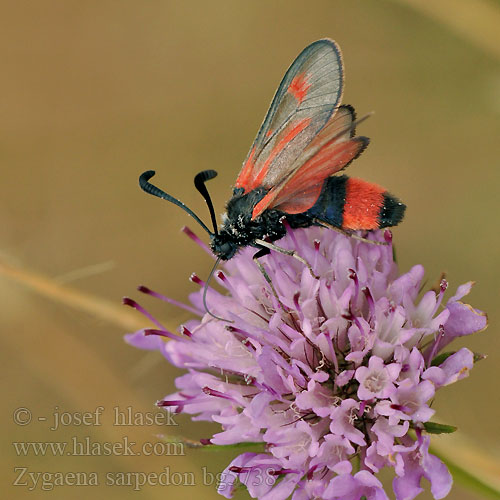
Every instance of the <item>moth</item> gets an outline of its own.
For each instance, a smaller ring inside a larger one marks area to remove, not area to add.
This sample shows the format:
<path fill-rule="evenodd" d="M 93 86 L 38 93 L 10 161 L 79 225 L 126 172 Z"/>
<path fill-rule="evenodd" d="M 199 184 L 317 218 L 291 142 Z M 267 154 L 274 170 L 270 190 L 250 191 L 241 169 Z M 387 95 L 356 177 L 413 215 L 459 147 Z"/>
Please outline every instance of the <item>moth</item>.
<path fill-rule="evenodd" d="M 211 248 L 220 261 L 231 259 L 242 247 L 251 246 L 260 249 L 258 256 L 280 248 L 271 243 L 286 235 L 287 227 L 294 228 L 308 227 L 313 225 L 329 227 L 350 234 L 359 230 L 368 231 L 397 225 L 403 218 L 406 207 L 400 200 L 376 184 L 338 174 L 365 150 L 369 142 L 369 138 L 354 135 L 357 123 L 354 107 L 341 104 L 344 72 L 341 52 L 337 43 L 329 39 L 321 39 L 310 44 L 297 57 L 284 75 L 235 183 L 232 196 L 227 203 L 222 225 L 218 229 L 214 209 L 204 182 L 218 175 L 214 170 L 201 171 L 195 178 L 195 185 L 206 201 L 210 212 L 213 228 L 212 232 L 195 213 L 180 201 L 148 182 L 155 173 L 151 169 L 140 176 L 140 186 L 146 192 L 176 204 L 193 217 L 209 235 Z"/>

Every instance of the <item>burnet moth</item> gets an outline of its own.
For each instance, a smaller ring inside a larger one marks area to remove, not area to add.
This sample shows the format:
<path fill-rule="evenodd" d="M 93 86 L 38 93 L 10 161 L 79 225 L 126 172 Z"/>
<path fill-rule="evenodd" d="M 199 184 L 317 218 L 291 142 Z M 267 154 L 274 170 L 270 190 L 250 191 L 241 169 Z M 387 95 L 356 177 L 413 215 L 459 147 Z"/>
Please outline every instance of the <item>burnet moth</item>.
<path fill-rule="evenodd" d="M 232 196 L 227 204 L 222 226 L 218 230 L 214 209 L 204 182 L 218 175 L 214 170 L 205 170 L 195 176 L 195 186 L 206 200 L 212 220 L 213 232 L 183 203 L 151 184 L 149 180 L 156 172 L 149 170 L 140 176 L 140 186 L 144 191 L 178 205 L 196 220 L 210 236 L 212 252 L 218 257 L 217 262 L 230 259 L 242 248 L 250 245 L 259 248 L 258 257 L 273 249 L 294 255 L 270 243 L 284 237 L 287 227 L 296 228 L 314 225 L 325 226 L 347 233 L 359 230 L 367 231 L 397 225 L 404 217 L 405 205 L 378 185 L 343 175 L 334 175 L 343 170 L 364 151 L 370 141 L 367 137 L 355 136 L 356 116 L 353 106 L 340 104 L 343 91 L 343 66 L 340 48 L 332 39 L 322 39 L 312 43 L 303 50 L 285 73 L 236 181 Z"/>

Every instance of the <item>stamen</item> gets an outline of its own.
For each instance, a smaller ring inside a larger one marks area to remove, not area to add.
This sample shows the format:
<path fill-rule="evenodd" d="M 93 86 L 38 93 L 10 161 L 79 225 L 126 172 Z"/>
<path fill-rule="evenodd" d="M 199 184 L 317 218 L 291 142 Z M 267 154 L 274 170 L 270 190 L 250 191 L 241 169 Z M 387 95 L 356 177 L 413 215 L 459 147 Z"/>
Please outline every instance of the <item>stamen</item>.
<path fill-rule="evenodd" d="M 445 293 L 448 287 L 448 282 L 446 279 L 442 278 L 440 281 L 439 288 L 439 294 L 437 298 L 435 307 L 433 311 L 432 316 L 434 316 L 442 302 Z"/>
<path fill-rule="evenodd" d="M 367 402 L 363 400 L 363 401 L 360 402 L 360 407 L 358 413 L 358 417 L 362 418 L 361 417 L 363 416 Z"/>
<path fill-rule="evenodd" d="M 403 405 L 397 404 L 396 405 L 395 403 L 390 405 L 390 408 L 398 411 L 405 412 L 409 412 L 412 410 L 408 407 Z"/>
<path fill-rule="evenodd" d="M 202 280 L 193 272 L 190 276 L 189 280 L 192 282 L 201 286 L 204 286 L 205 284 L 206 283 Z"/>
<path fill-rule="evenodd" d="M 285 468 L 278 470 L 274 471 L 273 469 L 268 469 L 269 476 L 270 475 L 276 476 L 279 475 L 283 475 L 291 473 L 300 473 L 300 471 L 298 470 L 290 469 L 286 469 Z"/>
<path fill-rule="evenodd" d="M 312 267 L 314 269 L 316 269 L 318 264 L 318 260 L 320 256 L 320 250 L 319 252 L 320 244 L 320 240 L 315 239 L 313 242 L 314 248 L 314 257 Z"/>
<path fill-rule="evenodd" d="M 228 281 L 226 277 L 223 272 L 219 270 L 219 271 L 216 272 L 216 277 L 220 279 L 222 282 L 227 283 Z"/>
<path fill-rule="evenodd" d="M 349 271 L 349 279 L 353 280 L 355 287 L 354 293 L 350 301 L 352 305 L 352 303 L 357 301 L 359 292 L 359 282 L 356 271 L 355 270 L 350 268 L 348 271 Z"/>
<path fill-rule="evenodd" d="M 253 467 L 247 467 L 231 466 L 228 470 L 237 474 L 245 473 L 250 472 L 253 470 Z"/>
<path fill-rule="evenodd" d="M 430 366 L 430 364 L 436 353 L 441 339 L 445 334 L 444 326 L 443 325 L 439 325 L 438 334 L 435 339 L 433 343 L 432 348 L 427 359 L 428 361 L 427 366 Z"/>
<path fill-rule="evenodd" d="M 205 386 L 202 390 L 205 394 L 216 397 L 232 401 L 239 404 L 233 397 L 221 392 L 214 389 L 208 388 L 210 387 Z"/>
<path fill-rule="evenodd" d="M 124 297 L 122 300 L 123 304 L 133 308 L 140 312 L 141 313 L 159 328 L 164 331 L 168 330 L 151 314 L 145 309 L 132 299 L 128 297 Z"/>
<path fill-rule="evenodd" d="M 214 257 L 214 255 L 209 246 L 204 243 L 188 226 L 183 226 L 181 230 L 183 232 L 192 240 L 197 244 L 207 253 L 212 257 Z"/>
<path fill-rule="evenodd" d="M 392 232 L 388 229 L 386 229 L 383 234 L 385 242 L 389 245 L 393 244 L 392 243 L 393 235 L 392 237 Z"/>
<path fill-rule="evenodd" d="M 192 404 L 197 404 L 201 403 L 206 402 L 206 399 L 198 398 L 194 396 L 186 396 L 186 399 L 182 400 L 161 400 L 156 402 L 156 406 L 161 407 L 176 407 L 175 412 L 176 413 L 182 412 L 185 405 Z"/>
<path fill-rule="evenodd" d="M 361 324 L 357 316 L 353 315 L 354 314 L 350 311 L 347 312 L 349 313 L 343 314 L 342 313 L 341 317 L 347 320 L 352 322 L 357 326 L 361 333 L 363 330 Z"/>
<path fill-rule="evenodd" d="M 369 307 L 370 313 L 370 319 L 375 317 L 375 305 L 373 297 L 368 287 L 363 287 L 362 290 L 366 298 Z"/>
<path fill-rule="evenodd" d="M 154 335 L 176 340 L 179 341 L 187 341 L 187 339 L 184 339 L 173 333 L 166 330 L 149 329 L 145 329 L 144 331 L 144 335 L 147 336 Z"/>
<path fill-rule="evenodd" d="M 181 333 L 186 336 L 190 338 L 192 337 L 192 333 L 185 325 L 181 325 Z"/>
<path fill-rule="evenodd" d="M 318 466 L 319 465 L 315 465 L 308 470 L 307 474 L 307 478 L 308 480 L 312 480 L 313 479 L 313 475 Z"/>
<path fill-rule="evenodd" d="M 296 292 L 293 297 L 293 299 L 294 305 L 298 314 L 299 319 L 301 322 L 301 324 L 304 320 L 304 315 L 299 303 L 300 292 Z"/>
<path fill-rule="evenodd" d="M 333 341 L 330 335 L 328 335 L 328 332 L 325 332 L 324 335 L 329 347 L 331 352 L 331 356 L 336 376 L 339 372 L 339 366 L 337 357 L 333 343 Z M 335 376 L 334 383 L 334 390 L 337 386 L 336 377 Z"/>
<path fill-rule="evenodd" d="M 283 225 L 285 227 L 286 231 L 293 243 L 293 247 L 296 249 L 300 247 L 299 246 L 297 240 L 295 236 L 295 232 L 292 229 L 286 218 L 287 217 L 283 217 L 279 220 Z"/>
<path fill-rule="evenodd" d="M 233 297 L 237 297 L 237 292 L 233 286 L 232 286 L 230 281 L 223 272 L 223 271 L 220 270 L 215 273 L 216 278 L 220 281 L 222 286 L 224 286 Z"/>
<path fill-rule="evenodd" d="M 143 285 L 137 286 L 137 290 L 145 294 L 150 295 L 163 301 L 176 306 L 177 307 L 185 310 L 194 314 L 198 316 L 202 316 L 202 313 L 198 310 L 185 304 L 174 299 L 172 299 L 160 293 L 154 291 Z"/>

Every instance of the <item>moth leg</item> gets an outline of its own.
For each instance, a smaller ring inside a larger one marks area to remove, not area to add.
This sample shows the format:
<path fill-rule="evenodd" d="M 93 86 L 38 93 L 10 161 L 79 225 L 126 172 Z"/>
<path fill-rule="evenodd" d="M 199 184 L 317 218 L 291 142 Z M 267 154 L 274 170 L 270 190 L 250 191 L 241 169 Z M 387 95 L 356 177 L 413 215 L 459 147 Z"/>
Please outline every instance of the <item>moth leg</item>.
<path fill-rule="evenodd" d="M 258 267 L 260 271 L 271 288 L 273 294 L 276 298 L 278 302 L 285 311 L 286 309 L 280 300 L 276 290 L 273 284 L 271 279 L 259 259 L 264 256 L 270 254 L 270 249 L 266 247 L 262 247 L 256 252 L 252 258 Z"/>
<path fill-rule="evenodd" d="M 255 243 L 270 250 L 273 250 L 286 255 L 293 257 L 299 261 L 307 267 L 310 273 L 316 280 L 320 278 L 314 272 L 311 266 L 304 258 L 299 255 L 293 250 L 287 250 L 264 240 L 256 239 Z"/>
<path fill-rule="evenodd" d="M 315 220 L 315 222 L 321 226 L 326 227 L 346 236 L 352 238 L 356 240 L 375 245 L 386 245 L 389 243 L 385 241 L 382 242 L 370 240 L 349 232 L 342 229 L 329 224 L 323 221 Z"/>

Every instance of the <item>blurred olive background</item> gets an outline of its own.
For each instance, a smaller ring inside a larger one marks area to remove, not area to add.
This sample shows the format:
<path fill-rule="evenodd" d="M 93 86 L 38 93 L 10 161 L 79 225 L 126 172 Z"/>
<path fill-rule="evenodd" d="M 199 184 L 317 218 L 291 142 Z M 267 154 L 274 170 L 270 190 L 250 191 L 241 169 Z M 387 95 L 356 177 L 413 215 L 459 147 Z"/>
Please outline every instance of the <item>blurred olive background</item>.
<path fill-rule="evenodd" d="M 425 265 L 429 287 L 446 271 L 453 292 L 460 283 L 476 280 L 469 302 L 490 314 L 490 329 L 458 343 L 490 357 L 477 365 L 468 379 L 441 391 L 435 404 L 440 420 L 458 426 L 478 447 L 499 456 L 498 321 L 500 236 L 498 229 L 500 85 L 499 38 L 493 40 L 486 29 L 500 6 L 494 1 L 459 3 L 441 19 L 404 2 L 359 0 L 277 1 L 42 1 L 1 2 L 0 155 L 1 160 L 0 261 L 43 275 L 119 306 L 122 295 L 131 295 L 172 326 L 190 317 L 135 290 L 141 283 L 181 301 L 198 288 L 187 279 L 193 270 L 205 278 L 212 260 L 178 230 L 186 223 L 204 237 L 191 219 L 179 209 L 142 193 L 136 179 L 145 169 L 156 169 L 155 182 L 183 200 L 208 221 L 206 206 L 193 187 L 192 178 L 200 169 L 215 168 L 220 176 L 209 185 L 218 213 L 222 212 L 236 176 L 284 71 L 304 46 L 321 37 L 333 37 L 342 47 L 346 68 L 345 102 L 355 105 L 359 113 L 376 112 L 358 131 L 372 139 L 370 147 L 348 172 L 384 186 L 408 204 L 406 220 L 394 232 L 400 266 L 404 272 L 417 262 Z M 98 471 L 100 487 L 57 487 L 43 495 L 49 498 L 186 498 L 192 495 L 217 499 L 214 486 L 204 485 L 203 468 L 219 473 L 234 455 L 187 450 L 185 456 L 17 456 L 11 441 L 69 441 L 73 437 L 103 442 L 156 442 L 155 434 L 177 434 L 197 439 L 210 436 L 214 427 L 176 416 L 177 426 L 113 426 L 113 407 L 132 407 L 134 412 L 155 412 L 154 402 L 174 390 L 174 377 L 180 374 L 155 353 L 133 349 L 122 341 L 127 328 L 39 295 L 12 278 L 0 275 L 2 330 L 2 473 L 11 498 L 39 498 L 42 487 L 23 477 L 24 486 L 11 486 L 22 466 L 29 472 Z M 162 472 L 166 466 L 172 472 L 194 472 L 195 486 L 115 487 L 105 486 L 105 472 Z M 99 405 L 105 408 L 100 426 L 69 425 L 51 432 L 53 412 L 93 412 Z M 34 415 L 31 424 L 21 427 L 13 422 L 13 411 L 23 406 Z M 450 498 L 474 499 L 479 497 L 456 486 Z M 472 35 L 454 28 L 471 15 Z M 137 324 L 149 325 L 137 315 Z"/>

